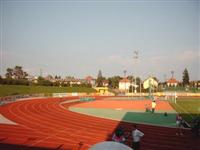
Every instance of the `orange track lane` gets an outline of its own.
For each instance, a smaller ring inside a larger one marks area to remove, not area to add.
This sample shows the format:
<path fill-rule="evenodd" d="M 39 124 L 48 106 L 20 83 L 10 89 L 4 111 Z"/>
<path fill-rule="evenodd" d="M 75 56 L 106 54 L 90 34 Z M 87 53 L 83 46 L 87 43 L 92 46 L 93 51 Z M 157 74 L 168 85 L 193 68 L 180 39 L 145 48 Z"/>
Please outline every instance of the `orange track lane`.
<path fill-rule="evenodd" d="M 19 125 L 10 125 L 0 124 L 0 143 L 17 144 L 29 146 L 52 148 L 60 148 L 66 150 L 84 150 L 88 149 L 92 145 L 99 142 L 107 140 L 111 140 L 112 132 L 119 126 L 123 126 L 127 132 L 131 132 L 132 128 L 132 124 L 123 122 L 116 121 L 94 117 L 72 112 L 68 110 L 68 107 L 81 103 L 79 102 L 74 102 L 66 103 L 61 105 L 61 101 L 76 99 L 77 97 L 71 97 L 63 99 L 56 98 L 42 99 L 37 99 L 22 101 L 17 102 L 8 104 L 9 105 L 0 106 L 0 113 L 9 119 L 18 124 Z M 191 140 L 191 133 L 187 130 L 185 130 L 185 134 L 182 138 L 175 136 L 176 129 L 172 128 L 160 127 L 145 125 L 139 125 L 140 129 L 145 133 L 145 137 L 143 138 L 141 150 L 180 150 L 189 150 L 188 149 L 196 150 L 200 148 L 198 145 L 196 140 Z M 126 144 L 131 145 L 131 137 Z"/>
<path fill-rule="evenodd" d="M 148 105 L 151 109 L 151 101 L 149 100 L 132 100 L 134 101 L 126 100 L 121 101 L 117 100 L 99 100 L 85 103 L 78 104 L 73 106 L 73 107 L 90 108 L 109 108 L 114 109 L 119 108 L 126 109 L 141 110 L 145 110 Z M 172 110 L 174 110 L 167 101 L 157 101 L 156 110 L 174 111 Z"/>

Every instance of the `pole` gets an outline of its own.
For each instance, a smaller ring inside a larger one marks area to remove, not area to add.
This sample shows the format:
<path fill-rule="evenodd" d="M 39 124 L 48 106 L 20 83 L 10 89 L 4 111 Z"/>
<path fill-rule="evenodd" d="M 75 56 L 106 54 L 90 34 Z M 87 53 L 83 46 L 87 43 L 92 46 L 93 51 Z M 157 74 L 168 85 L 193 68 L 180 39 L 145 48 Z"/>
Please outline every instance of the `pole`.
<path fill-rule="evenodd" d="M 128 71 L 124 70 L 124 74 L 125 86 L 125 95 L 126 93 L 126 72 Z"/>
<path fill-rule="evenodd" d="M 133 92 L 137 93 L 136 88 L 137 88 L 136 79 L 136 75 L 135 77 L 135 91 Z"/>
<path fill-rule="evenodd" d="M 141 96 L 141 80 L 140 82 L 140 98 Z"/>
<path fill-rule="evenodd" d="M 132 97 L 133 95 L 133 75 L 132 77 Z"/>
<path fill-rule="evenodd" d="M 133 57 L 135 61 L 135 66 L 136 66 L 136 63 L 138 58 L 138 51 L 134 51 L 134 57 Z M 135 93 L 137 93 L 136 87 L 137 88 L 136 78 L 138 78 L 136 77 L 136 73 L 135 73 Z M 137 68 L 135 67 L 135 68 Z"/>
<path fill-rule="evenodd" d="M 151 100 L 151 91 L 152 93 L 151 88 L 151 80 L 149 78 L 149 97 Z"/>

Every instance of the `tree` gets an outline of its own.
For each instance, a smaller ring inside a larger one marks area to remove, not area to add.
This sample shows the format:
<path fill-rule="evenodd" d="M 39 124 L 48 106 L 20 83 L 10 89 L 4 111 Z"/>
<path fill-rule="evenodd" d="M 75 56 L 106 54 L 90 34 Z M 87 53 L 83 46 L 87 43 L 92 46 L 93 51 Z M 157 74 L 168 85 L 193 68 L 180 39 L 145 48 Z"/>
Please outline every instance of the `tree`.
<path fill-rule="evenodd" d="M 187 68 L 185 68 L 183 72 L 183 84 L 184 86 L 189 85 L 189 74 Z"/>
<path fill-rule="evenodd" d="M 99 70 L 98 75 L 97 79 L 98 78 L 102 78 L 102 74 L 101 70 Z"/>
<path fill-rule="evenodd" d="M 142 81 L 140 77 L 136 77 L 136 83 L 138 86 L 141 82 L 142 84 Z M 130 81 L 135 83 L 135 77 L 133 76 L 129 76 L 127 77 Z"/>
<path fill-rule="evenodd" d="M 38 85 L 47 86 L 52 86 L 53 85 L 49 80 L 45 80 L 43 77 L 39 76 L 38 79 L 38 84 L 37 82 Z"/>
<path fill-rule="evenodd" d="M 27 75 L 28 77 L 28 74 L 27 73 L 23 71 L 21 66 L 15 66 L 14 71 L 14 75 L 15 79 L 25 79 Z"/>
<path fill-rule="evenodd" d="M 7 68 L 7 73 L 5 74 L 6 78 L 12 78 L 13 76 L 13 69 L 11 68 Z"/>
<path fill-rule="evenodd" d="M 97 87 L 99 87 L 103 86 L 103 80 L 106 78 L 103 78 L 101 70 L 99 70 L 96 82 L 97 83 Z"/>
<path fill-rule="evenodd" d="M 4 83 L 3 82 L 3 80 L 0 74 L 0 84 Z"/>
<path fill-rule="evenodd" d="M 142 81 L 140 77 L 129 76 L 127 77 L 130 80 L 131 84 L 135 84 L 135 79 L 136 79 L 136 85 L 139 86 L 136 89 L 139 92 L 140 88 L 142 88 Z M 134 85 L 133 86 L 132 85 L 129 87 L 129 92 L 133 92 L 133 89 L 135 89 Z M 140 87 L 141 86 L 141 87 Z"/>
<path fill-rule="evenodd" d="M 25 78 L 29 75 L 25 72 L 24 72 L 21 66 L 15 66 L 15 68 L 13 69 L 11 68 L 7 68 L 6 78 L 21 79 L 27 79 Z"/>
<path fill-rule="evenodd" d="M 118 88 L 119 84 L 119 82 L 121 79 L 121 77 L 119 76 L 116 76 L 108 78 L 109 84 L 110 87 L 113 88 Z"/>

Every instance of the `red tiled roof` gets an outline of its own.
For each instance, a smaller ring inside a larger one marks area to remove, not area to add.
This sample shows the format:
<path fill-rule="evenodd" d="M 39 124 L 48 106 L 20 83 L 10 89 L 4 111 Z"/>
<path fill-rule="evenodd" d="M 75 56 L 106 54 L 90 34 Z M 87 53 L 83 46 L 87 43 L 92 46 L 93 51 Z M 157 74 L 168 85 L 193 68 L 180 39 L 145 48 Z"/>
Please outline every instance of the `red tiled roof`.
<path fill-rule="evenodd" d="M 174 78 L 172 78 L 168 80 L 167 83 L 178 83 L 178 81 Z"/>
<path fill-rule="evenodd" d="M 109 81 L 107 80 L 103 80 L 103 83 L 109 83 Z"/>
<path fill-rule="evenodd" d="M 120 80 L 120 82 L 130 82 L 130 80 L 126 78 L 122 78 L 124 79 Z"/>
<path fill-rule="evenodd" d="M 85 79 L 85 80 L 90 81 L 94 79 L 93 77 L 89 76 L 88 75 Z"/>

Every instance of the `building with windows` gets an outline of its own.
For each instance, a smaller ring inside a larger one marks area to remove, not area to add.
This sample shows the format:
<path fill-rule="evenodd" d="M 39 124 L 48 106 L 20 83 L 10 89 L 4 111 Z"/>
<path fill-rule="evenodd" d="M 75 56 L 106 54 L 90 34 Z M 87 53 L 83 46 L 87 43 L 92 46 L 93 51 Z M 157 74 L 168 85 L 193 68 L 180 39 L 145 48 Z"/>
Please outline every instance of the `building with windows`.
<path fill-rule="evenodd" d="M 167 86 L 170 87 L 177 87 L 178 83 L 179 83 L 176 79 L 172 77 L 173 78 L 170 78 L 167 82 Z"/>
<path fill-rule="evenodd" d="M 119 81 L 119 90 L 122 91 L 129 91 L 129 89 L 131 85 L 131 81 L 129 79 L 125 78 L 123 78 L 123 79 Z"/>
<path fill-rule="evenodd" d="M 89 76 L 85 77 L 85 79 L 86 83 L 91 84 L 92 87 L 96 86 L 95 85 L 95 80 L 92 76 Z"/>
<path fill-rule="evenodd" d="M 158 87 L 158 80 L 157 82 L 156 78 L 152 77 L 148 77 L 148 78 L 144 80 L 143 85 L 144 90 L 145 89 L 152 88 L 154 89 Z"/>

